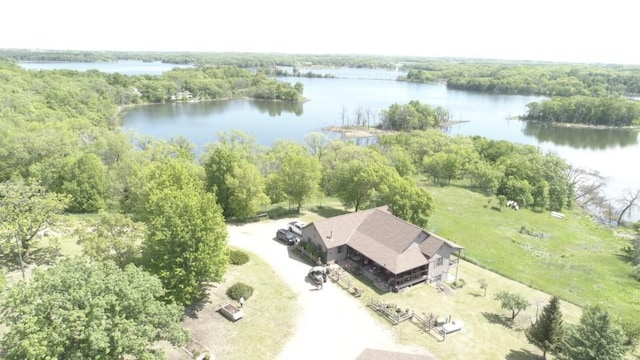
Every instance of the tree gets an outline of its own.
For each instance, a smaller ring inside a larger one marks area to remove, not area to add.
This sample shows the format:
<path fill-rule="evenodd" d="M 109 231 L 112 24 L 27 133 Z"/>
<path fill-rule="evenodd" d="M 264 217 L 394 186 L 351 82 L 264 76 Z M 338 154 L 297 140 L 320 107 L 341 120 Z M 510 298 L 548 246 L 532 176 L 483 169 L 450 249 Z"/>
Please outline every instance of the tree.
<path fill-rule="evenodd" d="M 435 201 L 429 192 L 425 189 L 418 187 L 412 180 L 402 178 L 397 175 L 390 177 L 389 181 L 381 186 L 379 205 L 388 205 L 391 211 L 395 216 L 422 228 L 426 228 L 428 224 L 428 219 L 435 209 Z"/>
<path fill-rule="evenodd" d="M 222 207 L 225 218 L 236 218 L 244 220 L 254 216 L 261 205 L 268 204 L 269 200 L 265 194 L 265 187 L 264 180 L 257 166 L 250 161 L 249 155 L 243 147 L 220 143 L 211 147 L 204 162 L 206 177 L 207 189 L 215 194 L 219 205 Z"/>
<path fill-rule="evenodd" d="M 131 263 L 139 257 L 143 234 L 141 226 L 122 214 L 103 212 L 99 214 L 99 219 L 77 230 L 78 242 L 83 248 L 83 253 L 93 259 L 101 261 L 106 260 L 114 261 L 121 268 Z"/>
<path fill-rule="evenodd" d="M 617 201 L 623 206 L 620 212 L 618 217 L 617 224 L 621 224 L 622 220 L 627 212 L 630 214 L 634 208 L 638 207 L 637 203 L 640 199 L 640 189 L 633 191 L 630 189 L 625 189 L 625 191 L 622 198 Z"/>
<path fill-rule="evenodd" d="M 524 310 L 530 305 L 528 301 L 522 295 L 508 292 L 506 291 L 500 291 L 494 296 L 495 300 L 501 301 L 501 308 L 512 312 L 511 321 L 514 321 L 516 316 L 523 310 Z"/>
<path fill-rule="evenodd" d="M 60 261 L 55 267 L 45 271 L 37 270 L 30 282 L 22 281 L 7 291 L 3 299 L 2 306 L 4 313 L 3 322 L 9 329 L 1 341 L 2 359 L 98 359 L 157 358 L 163 355 L 159 349 L 154 347 L 157 341 L 166 340 L 175 346 L 180 346 L 186 342 L 187 334 L 180 326 L 182 310 L 179 306 L 159 301 L 164 292 L 159 279 L 132 265 L 120 270 L 113 262 L 98 263 L 81 256 Z"/>
<path fill-rule="evenodd" d="M 560 351 L 562 343 L 564 339 L 564 327 L 562 317 L 560 310 L 560 301 L 558 297 L 553 296 L 548 304 L 543 308 L 542 312 L 535 322 L 526 332 L 526 336 L 529 342 L 541 349 L 543 352 L 543 358 L 546 358 L 547 352 L 556 354 Z"/>
<path fill-rule="evenodd" d="M 321 168 L 318 159 L 304 154 L 289 153 L 285 155 L 281 164 L 281 168 L 273 174 L 274 176 L 270 177 L 268 181 L 273 182 L 270 187 L 279 189 L 290 204 L 295 204 L 299 213 L 303 203 L 311 197 L 317 191 L 321 177 Z"/>
<path fill-rule="evenodd" d="M 105 168 L 100 158 L 96 154 L 87 153 L 78 158 L 71 166 L 64 176 L 64 181 L 62 185 L 62 191 L 70 196 L 70 201 L 68 209 L 73 212 L 97 212 L 105 207 L 105 199 L 108 189 L 108 182 Z"/>
<path fill-rule="evenodd" d="M 147 199 L 144 207 L 147 220 L 147 233 L 143 245 L 143 258 L 147 260 L 145 267 L 159 277 L 167 291 L 166 299 L 186 306 L 204 298 L 207 286 L 210 282 L 222 280 L 229 262 L 229 252 L 227 246 L 227 231 L 221 208 L 216 202 L 215 196 L 204 191 L 203 187 L 191 186 L 169 187 L 152 192 Z"/>
<path fill-rule="evenodd" d="M 67 196 L 49 193 L 41 186 L 33 184 L 28 184 L 18 181 L 9 181 L 0 184 L 0 228 L 5 228 L 13 237 L 12 241 L 20 244 L 19 248 L 21 257 L 27 260 L 30 256 L 32 247 L 40 232 L 58 222 L 61 214 L 67 203 Z"/>
<path fill-rule="evenodd" d="M 339 198 L 345 207 L 353 208 L 357 211 L 370 205 L 375 201 L 375 197 L 379 192 L 382 185 L 386 182 L 391 180 L 391 171 L 395 172 L 394 168 L 373 159 L 369 160 L 353 160 L 339 165 L 335 171 L 330 172 L 329 187 L 331 190 L 331 194 Z"/>
<path fill-rule="evenodd" d="M 321 161 L 323 153 L 329 144 L 329 138 L 324 133 L 316 132 L 312 132 L 304 137 L 305 144 L 310 154 L 317 157 Z"/>
<path fill-rule="evenodd" d="M 563 346 L 563 352 L 558 355 L 558 359 L 569 360 L 612 360 L 622 359 L 629 349 L 627 339 L 624 332 L 620 326 L 614 322 L 608 312 L 599 306 L 587 307 L 583 312 L 578 325 L 569 329 L 567 338 Z"/>

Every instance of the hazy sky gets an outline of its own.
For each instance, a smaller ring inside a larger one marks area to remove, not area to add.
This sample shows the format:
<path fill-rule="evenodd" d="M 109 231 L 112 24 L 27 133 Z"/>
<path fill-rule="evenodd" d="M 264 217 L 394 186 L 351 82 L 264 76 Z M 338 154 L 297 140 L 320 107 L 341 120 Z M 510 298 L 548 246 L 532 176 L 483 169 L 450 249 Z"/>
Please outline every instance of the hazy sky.
<path fill-rule="evenodd" d="M 635 3 L 629 0 L 592 0 L 584 2 L 561 0 L 521 1 L 513 0 L 445 0 L 441 1 L 409 0 L 368 1 L 352 0 L 295 1 L 291 0 L 187 0 L 183 1 L 109 0 L 16 0 L 3 3 L 0 14 L 0 48 L 70 49 L 75 50 L 210 51 L 406 55 L 437 57 L 476 57 L 483 58 L 640 64 L 640 49 L 638 45 L 638 14 Z"/>

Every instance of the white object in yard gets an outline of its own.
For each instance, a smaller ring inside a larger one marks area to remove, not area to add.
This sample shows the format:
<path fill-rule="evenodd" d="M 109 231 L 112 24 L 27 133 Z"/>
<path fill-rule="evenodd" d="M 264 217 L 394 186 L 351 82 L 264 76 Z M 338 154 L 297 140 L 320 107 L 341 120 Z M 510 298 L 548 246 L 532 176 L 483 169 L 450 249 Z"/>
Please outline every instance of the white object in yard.
<path fill-rule="evenodd" d="M 229 303 L 225 303 L 219 308 L 220 313 L 230 320 L 235 322 L 244 316 L 244 314 L 242 310 Z"/>
<path fill-rule="evenodd" d="M 450 322 L 452 323 L 447 323 L 443 325 L 442 326 L 442 330 L 447 334 L 462 330 L 464 328 L 464 324 L 461 320 L 458 320 L 454 321 Z"/>
<path fill-rule="evenodd" d="M 562 219 L 566 216 L 564 214 L 557 212 L 552 211 L 551 213 L 550 213 L 552 217 L 560 219 Z"/>

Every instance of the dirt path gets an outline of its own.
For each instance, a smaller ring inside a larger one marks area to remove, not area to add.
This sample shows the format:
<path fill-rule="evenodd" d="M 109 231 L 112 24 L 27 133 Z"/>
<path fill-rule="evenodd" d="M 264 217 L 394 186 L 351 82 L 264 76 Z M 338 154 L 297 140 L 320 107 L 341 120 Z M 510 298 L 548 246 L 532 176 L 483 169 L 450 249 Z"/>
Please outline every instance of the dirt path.
<path fill-rule="evenodd" d="M 277 221 L 262 222 L 240 226 L 228 226 L 230 245 L 249 250 L 263 258 L 285 281 L 298 297 L 300 309 L 293 337 L 289 340 L 279 357 L 283 360 L 296 359 L 354 359 L 366 348 L 425 354 L 424 349 L 414 349 L 401 346 L 395 343 L 392 332 L 374 320 L 361 303 L 352 298 L 346 291 L 329 281 L 322 290 L 318 290 L 305 279 L 310 266 L 298 260 L 288 247 L 271 239 L 278 229 L 294 219 L 282 219 Z"/>

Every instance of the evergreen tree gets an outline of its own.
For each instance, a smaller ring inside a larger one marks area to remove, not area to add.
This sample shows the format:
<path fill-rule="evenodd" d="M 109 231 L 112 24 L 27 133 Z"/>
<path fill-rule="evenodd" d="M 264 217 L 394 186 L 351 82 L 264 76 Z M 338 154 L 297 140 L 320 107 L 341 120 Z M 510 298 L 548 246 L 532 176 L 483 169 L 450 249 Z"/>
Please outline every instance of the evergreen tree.
<path fill-rule="evenodd" d="M 560 310 L 560 301 L 558 297 L 553 296 L 548 304 L 544 307 L 542 312 L 534 324 L 527 330 L 526 335 L 528 341 L 539 348 L 543 351 L 543 358 L 546 358 L 547 352 L 554 354 L 558 353 L 564 336 L 564 329 L 562 317 Z"/>
<path fill-rule="evenodd" d="M 578 325 L 570 330 L 567 338 L 563 346 L 563 351 L 557 358 L 567 360 L 613 360 L 622 359 L 628 350 L 627 339 L 621 327 L 615 323 L 607 311 L 598 306 L 585 309 Z"/>

